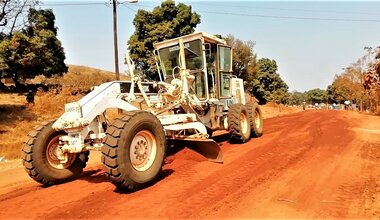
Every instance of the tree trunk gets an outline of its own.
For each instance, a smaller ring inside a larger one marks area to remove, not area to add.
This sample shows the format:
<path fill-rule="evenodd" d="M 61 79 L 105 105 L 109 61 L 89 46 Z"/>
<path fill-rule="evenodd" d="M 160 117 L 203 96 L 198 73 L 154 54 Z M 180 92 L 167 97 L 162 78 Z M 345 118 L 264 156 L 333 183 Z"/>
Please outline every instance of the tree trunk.
<path fill-rule="evenodd" d="M 5 85 L 1 82 L 1 78 L 0 81 L 0 90 L 4 89 L 5 87 Z"/>

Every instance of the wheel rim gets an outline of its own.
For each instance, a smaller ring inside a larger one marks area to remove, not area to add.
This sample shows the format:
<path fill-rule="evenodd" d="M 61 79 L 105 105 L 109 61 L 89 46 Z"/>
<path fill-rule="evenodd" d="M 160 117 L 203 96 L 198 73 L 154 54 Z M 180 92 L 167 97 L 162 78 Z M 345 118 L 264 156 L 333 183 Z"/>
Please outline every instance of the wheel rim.
<path fill-rule="evenodd" d="M 247 134 L 248 132 L 248 121 L 246 115 L 242 112 L 241 111 L 239 118 L 241 126 L 241 127 L 243 134 Z"/>
<path fill-rule="evenodd" d="M 46 153 L 46 157 L 48 162 L 53 168 L 60 169 L 65 169 L 72 165 L 75 160 L 76 154 L 69 153 L 65 153 L 66 158 L 67 156 L 67 160 L 65 163 L 61 163 L 57 156 L 60 150 L 61 150 L 59 146 L 59 139 L 62 135 L 54 137 L 49 143 L 48 142 Z"/>
<path fill-rule="evenodd" d="M 254 117 L 255 126 L 256 128 L 260 128 L 261 124 L 260 115 L 258 111 L 259 110 L 255 110 Z"/>
<path fill-rule="evenodd" d="M 134 137 L 131 143 L 130 150 L 130 158 L 133 168 L 139 171 L 145 171 L 151 167 L 153 163 L 156 156 L 157 148 L 157 142 L 155 137 L 151 132 L 146 130 L 142 130 L 137 133 Z"/>

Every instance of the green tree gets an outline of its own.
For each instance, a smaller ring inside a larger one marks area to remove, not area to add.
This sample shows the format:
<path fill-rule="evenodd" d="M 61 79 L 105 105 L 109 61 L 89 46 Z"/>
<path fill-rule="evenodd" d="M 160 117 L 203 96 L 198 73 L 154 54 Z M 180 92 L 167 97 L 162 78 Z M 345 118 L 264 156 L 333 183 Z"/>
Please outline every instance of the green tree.
<path fill-rule="evenodd" d="M 135 61 L 136 67 L 142 71 L 147 78 L 155 80 L 159 78 L 156 71 L 154 56 L 152 52 L 154 43 L 169 39 L 174 38 L 193 33 L 195 28 L 200 22 L 200 17 L 197 13 L 193 12 L 191 6 L 188 6 L 180 2 L 177 6 L 173 0 L 168 0 L 161 3 L 161 6 L 156 7 L 151 11 L 139 9 L 135 17 L 133 23 L 135 27 L 135 32 L 130 38 L 128 42 L 131 58 Z"/>
<path fill-rule="evenodd" d="M 231 34 L 224 38 L 229 46 L 233 47 L 233 74 L 240 78 L 242 78 L 244 81 L 245 90 L 250 93 L 252 93 L 254 80 L 257 76 L 258 67 L 256 58 L 256 54 L 254 53 L 253 48 L 255 46 L 255 42 L 251 41 L 243 41 L 232 36 Z"/>
<path fill-rule="evenodd" d="M 2 78 L 7 77 L 10 71 L 10 64 L 9 59 L 11 55 L 11 52 L 9 48 L 10 46 L 10 40 L 8 39 L 2 39 L 0 42 L 0 78 Z"/>
<path fill-rule="evenodd" d="M 289 102 L 289 98 L 290 96 L 288 92 L 288 87 L 286 86 L 287 87 L 282 87 L 273 91 L 271 95 L 271 101 L 280 104 L 285 104 Z"/>
<path fill-rule="evenodd" d="M 288 87 L 286 83 L 282 79 L 277 71 L 278 68 L 275 60 L 271 60 L 267 58 L 262 58 L 257 61 L 258 67 L 258 71 L 257 75 L 253 80 L 252 84 L 253 86 L 252 93 L 261 103 L 265 103 L 269 101 L 277 102 L 278 103 L 282 103 L 286 102 L 287 97 Z"/>
<path fill-rule="evenodd" d="M 304 100 L 305 102 L 307 101 L 307 97 L 305 93 L 296 91 L 292 91 L 294 92 L 290 92 L 289 95 L 288 101 L 287 103 L 291 105 L 299 105 L 303 104 Z"/>
<path fill-rule="evenodd" d="M 39 10 L 31 9 L 28 16 L 29 25 L 26 30 L 28 36 L 30 37 L 36 48 L 35 53 L 40 61 L 39 68 L 39 72 L 48 77 L 49 77 L 55 74 L 60 75 L 67 72 L 68 68 L 64 62 L 65 58 L 65 53 L 60 41 L 57 37 L 57 28 L 55 25 L 55 16 L 52 10 Z"/>
<path fill-rule="evenodd" d="M 28 16 L 28 25 L 24 28 L 22 32 L 15 32 L 11 38 L 2 40 L 0 44 L 0 77 L 12 77 L 15 81 L 17 86 L 18 78 L 31 78 L 41 74 L 49 77 L 55 74 L 61 75 L 67 71 L 67 67 L 64 62 L 65 58 L 65 54 L 60 42 L 57 38 L 57 29 L 55 26 L 55 17 L 52 10 L 40 10 L 30 9 Z"/>
<path fill-rule="evenodd" d="M 341 102 L 337 101 L 334 93 L 335 92 L 334 89 L 335 89 L 332 85 L 328 85 L 326 92 L 327 92 L 327 102 L 330 104 L 335 103 L 339 103 Z"/>
<path fill-rule="evenodd" d="M 327 93 L 326 90 L 321 89 L 319 88 L 315 88 L 317 89 L 313 89 L 306 92 L 308 103 L 314 104 L 316 103 L 320 104 L 321 103 L 326 103 L 328 99 Z"/>

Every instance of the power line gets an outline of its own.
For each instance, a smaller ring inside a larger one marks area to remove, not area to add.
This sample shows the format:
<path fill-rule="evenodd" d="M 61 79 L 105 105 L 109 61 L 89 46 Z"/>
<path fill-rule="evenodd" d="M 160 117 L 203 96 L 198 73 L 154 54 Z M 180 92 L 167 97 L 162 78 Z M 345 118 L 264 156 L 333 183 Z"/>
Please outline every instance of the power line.
<path fill-rule="evenodd" d="M 66 2 L 55 2 L 57 3 L 51 2 L 46 2 L 48 3 L 41 2 L 41 5 L 39 6 L 44 6 L 48 7 L 53 6 L 83 6 L 100 5 L 112 5 L 112 2 Z M 122 4 L 125 5 L 127 3 L 129 3 L 129 1 L 119 1 L 115 3 L 118 5 Z"/>
<path fill-rule="evenodd" d="M 230 12 L 226 12 L 206 11 L 198 10 L 194 12 L 213 14 L 228 15 L 238 16 L 253 17 L 267 18 L 282 19 L 303 20 L 307 20 L 328 21 L 333 21 L 354 22 L 380 22 L 380 20 L 376 19 L 360 19 L 340 18 L 331 18 L 313 17 L 309 17 L 289 16 L 280 16 L 274 15 L 254 14 L 236 13 Z M 155 7 L 145 5 L 135 4 L 133 5 L 136 6 L 148 8 L 153 8 Z"/>
<path fill-rule="evenodd" d="M 124 3 L 129 3 L 127 2 L 124 2 L 120 3 L 120 4 L 132 11 L 136 13 L 136 12 L 138 12 Z"/>
<path fill-rule="evenodd" d="M 329 21 L 355 22 L 376 22 L 376 23 L 380 22 L 380 20 L 378 19 L 361 19 L 339 18 L 334 18 L 312 17 L 290 16 L 264 15 L 266 14 L 253 14 L 239 13 L 227 12 L 205 11 L 199 11 L 199 10 L 195 12 L 210 14 L 229 15 L 236 16 L 255 17 L 266 18 L 281 19 L 304 20 Z M 110 3 L 92 2 L 87 2 L 85 3 L 52 3 L 42 5 L 44 6 L 78 6 L 99 5 L 106 5 Z M 139 4 L 133 4 L 133 6 L 136 6 L 146 8 L 154 8 L 154 6 L 143 5 Z M 129 2 L 127 1 L 123 1 L 125 2 L 121 2 L 117 3 L 123 5 L 131 10 L 136 11 L 129 7 L 123 4 Z M 322 12 L 324 10 L 313 10 L 293 9 L 289 9 L 290 10 L 316 11 L 318 11 Z M 276 9 L 287 10 L 287 9 L 275 8 L 266 8 L 269 9 Z M 219 5 L 209 4 L 207 5 L 222 6 L 227 6 L 225 5 Z M 242 6 L 234 6 L 237 7 L 242 7 L 249 8 L 249 5 L 248 7 Z"/>
<path fill-rule="evenodd" d="M 43 3 L 39 6 L 49 7 L 62 6 L 82 6 L 99 5 L 108 5 L 112 3 L 100 2 L 90 2 L 74 3 L 75 2 L 71 3 L 45 3 L 41 2 Z"/>
<path fill-rule="evenodd" d="M 309 9 L 291 8 L 285 8 L 269 7 L 265 7 L 242 5 L 236 5 L 216 4 L 211 4 L 200 2 L 192 2 L 191 5 L 201 5 L 217 7 L 221 7 L 238 8 L 244 8 L 257 9 L 272 10 L 287 11 L 291 11 L 310 12 L 326 13 L 345 14 L 350 14 L 373 15 L 380 15 L 380 13 L 368 12 L 346 11 L 326 10 Z"/>
<path fill-rule="evenodd" d="M 111 2 L 107 3 L 108 2 L 90 2 L 74 3 L 45 3 L 41 2 L 43 3 L 39 6 L 46 7 L 64 6 L 87 6 L 98 5 L 102 5 L 111 6 L 112 4 Z M 118 2 L 115 4 L 119 5 L 123 5 L 129 8 L 132 10 L 134 10 L 127 6 L 126 5 L 126 3 L 129 3 L 129 1 L 125 1 L 121 2 Z"/>
<path fill-rule="evenodd" d="M 254 17 L 267 18 L 284 19 L 303 20 L 308 20 L 327 21 L 335 21 L 354 22 L 380 22 L 380 20 L 374 19 L 359 19 L 339 18 L 331 18 L 311 17 L 307 17 L 287 16 L 278 16 L 272 15 L 252 14 L 237 13 L 225 12 L 221 12 L 203 11 L 199 11 L 197 12 L 204 13 L 213 14 L 228 15 L 239 16 Z"/>

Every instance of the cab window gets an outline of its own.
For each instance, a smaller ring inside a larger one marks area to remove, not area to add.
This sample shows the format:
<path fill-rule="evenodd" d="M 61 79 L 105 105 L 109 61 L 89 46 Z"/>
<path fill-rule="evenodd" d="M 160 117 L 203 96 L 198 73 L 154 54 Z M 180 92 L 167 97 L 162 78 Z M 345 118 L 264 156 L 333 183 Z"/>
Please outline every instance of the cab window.
<path fill-rule="evenodd" d="M 171 77 L 173 73 L 173 69 L 178 66 L 178 68 L 180 64 L 179 51 L 180 53 L 179 45 L 174 45 L 174 46 L 163 48 L 159 50 L 159 55 L 161 67 L 165 77 Z M 195 41 L 186 42 L 184 43 L 185 51 L 185 58 L 186 68 L 190 70 L 199 70 L 203 69 L 202 45 L 201 40 L 193 40 Z M 174 70 L 174 74 L 179 73 L 179 68 L 178 70 Z"/>
<path fill-rule="evenodd" d="M 220 46 L 219 49 L 219 70 L 223 72 L 230 72 L 231 70 L 232 65 L 231 62 L 231 48 L 225 47 Z"/>

